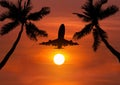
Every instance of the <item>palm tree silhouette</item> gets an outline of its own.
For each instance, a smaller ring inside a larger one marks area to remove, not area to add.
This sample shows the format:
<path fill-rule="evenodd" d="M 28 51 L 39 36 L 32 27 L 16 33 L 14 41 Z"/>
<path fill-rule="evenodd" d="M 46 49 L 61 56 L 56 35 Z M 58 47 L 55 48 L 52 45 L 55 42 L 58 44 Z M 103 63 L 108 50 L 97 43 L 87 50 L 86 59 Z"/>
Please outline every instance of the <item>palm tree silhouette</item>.
<path fill-rule="evenodd" d="M 117 7 L 113 5 L 109 6 L 105 9 L 102 8 L 102 6 L 106 3 L 107 3 L 108 0 L 99 0 L 94 3 L 93 4 L 93 0 L 87 0 L 89 1 L 85 3 L 82 7 L 83 11 L 84 10 L 83 14 L 77 13 L 72 13 L 74 14 L 78 16 L 78 17 L 83 19 L 83 21 L 90 23 L 88 24 L 80 31 L 75 33 L 73 37 L 75 39 L 79 39 L 88 34 L 91 32 L 93 32 L 94 41 L 93 46 L 93 50 L 95 51 L 97 50 L 99 45 L 100 45 L 101 41 L 105 44 L 108 49 L 118 58 L 118 59 L 120 63 L 120 53 L 115 50 L 108 42 L 107 39 L 108 37 L 106 33 L 100 26 L 98 21 L 101 20 L 102 20 L 114 14 L 119 11 L 118 7 Z"/>
<path fill-rule="evenodd" d="M 15 4 L 11 2 L 10 2 L 7 0 L 1 0 L 0 3 L 1 6 L 7 9 L 8 9 L 7 12 L 1 14 L 0 17 L 0 21 L 4 21 L 6 19 L 10 19 L 11 21 L 10 23 L 6 24 L 1 28 L 0 33 L 1 36 L 6 34 L 13 30 L 15 28 L 19 25 L 21 24 L 21 28 L 16 40 L 15 41 L 12 47 L 5 56 L 3 60 L 1 61 L 0 65 L 0 69 L 2 69 L 2 68 L 6 63 L 14 51 L 21 37 L 24 27 L 26 28 L 26 33 L 28 37 L 32 40 L 37 41 L 37 36 L 39 36 L 46 37 L 47 35 L 47 33 L 45 31 L 41 30 L 40 30 L 30 21 L 33 20 L 31 21 L 36 21 L 41 19 L 46 15 L 50 13 L 50 8 L 48 7 L 44 7 L 37 12 L 31 13 L 30 12 L 32 8 L 31 1 L 31 0 L 24 1 L 24 3 L 21 2 L 24 0 L 18 0 L 17 3 L 18 4 Z"/>

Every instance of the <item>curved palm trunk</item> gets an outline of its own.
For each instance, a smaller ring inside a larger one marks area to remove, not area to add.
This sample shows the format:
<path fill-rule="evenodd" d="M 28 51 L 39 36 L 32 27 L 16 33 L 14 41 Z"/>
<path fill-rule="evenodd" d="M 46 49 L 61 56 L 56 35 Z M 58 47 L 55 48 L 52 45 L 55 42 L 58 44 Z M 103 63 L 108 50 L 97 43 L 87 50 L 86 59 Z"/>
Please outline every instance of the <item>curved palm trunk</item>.
<path fill-rule="evenodd" d="M 12 47 L 6 55 L 0 64 L 0 69 L 2 69 L 2 68 L 7 62 L 10 57 L 14 51 L 21 37 L 23 30 L 23 23 L 22 26 L 17 38 Z"/>
<path fill-rule="evenodd" d="M 119 61 L 120 63 L 120 53 L 117 51 L 110 45 L 106 39 L 105 40 L 101 34 L 100 35 L 100 36 L 102 40 L 106 46 L 111 52 L 111 53 L 115 55 Z M 101 27 L 97 26 L 95 26 L 99 29 Z"/>
<path fill-rule="evenodd" d="M 116 56 L 120 63 L 120 53 L 115 50 L 108 42 L 107 40 L 103 39 L 102 40 L 108 49 Z"/>

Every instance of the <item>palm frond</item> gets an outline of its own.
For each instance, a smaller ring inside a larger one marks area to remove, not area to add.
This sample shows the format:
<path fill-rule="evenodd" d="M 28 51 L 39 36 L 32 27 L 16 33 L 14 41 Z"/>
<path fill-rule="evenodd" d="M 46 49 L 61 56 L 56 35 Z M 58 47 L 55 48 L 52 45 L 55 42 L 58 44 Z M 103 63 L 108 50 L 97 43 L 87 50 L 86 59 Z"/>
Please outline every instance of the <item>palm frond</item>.
<path fill-rule="evenodd" d="M 110 6 L 104 10 L 101 10 L 101 12 L 99 16 L 99 20 L 100 18 L 101 20 L 110 16 L 114 14 L 119 11 L 119 8 L 117 6 L 111 5 L 113 6 Z"/>
<path fill-rule="evenodd" d="M 73 37 L 75 39 L 79 39 L 86 35 L 90 33 L 93 27 L 91 23 L 87 25 L 80 31 L 75 33 Z"/>
<path fill-rule="evenodd" d="M 8 33 L 12 30 L 17 26 L 19 25 L 19 23 L 15 21 L 11 22 L 3 26 L 0 31 L 0 35 L 4 35 Z"/>
<path fill-rule="evenodd" d="M 1 0 L 0 3 L 1 6 L 7 8 L 8 8 L 12 5 L 9 4 L 11 3 L 6 0 Z"/>
<path fill-rule="evenodd" d="M 1 14 L 0 17 L 0 21 L 3 21 L 7 18 L 9 18 L 9 12 L 5 12 Z"/>
<path fill-rule="evenodd" d="M 107 0 L 100 0 L 100 3 L 103 4 L 107 3 L 109 1 Z"/>
<path fill-rule="evenodd" d="M 102 39 L 108 40 L 107 39 L 108 37 L 106 32 L 98 26 L 97 27 L 98 31 L 101 38 Z"/>
<path fill-rule="evenodd" d="M 93 33 L 94 41 L 93 46 L 92 46 L 94 51 L 96 51 L 99 46 L 101 42 L 100 36 L 98 30 L 97 29 L 93 29 Z"/>
<path fill-rule="evenodd" d="M 11 13 L 16 13 L 16 12 L 18 9 L 16 5 L 11 2 L 10 2 L 7 0 L 1 0 L 0 3 L 1 6 L 7 8 L 9 12 L 9 13 L 13 14 Z"/>
<path fill-rule="evenodd" d="M 31 0 L 28 0 L 26 4 L 26 6 L 30 6 L 31 2 Z"/>
<path fill-rule="evenodd" d="M 50 13 L 50 8 L 48 7 L 43 7 L 40 11 L 33 13 L 32 13 L 29 15 L 28 15 L 27 19 L 30 20 L 37 20 L 41 19 L 46 15 Z"/>
<path fill-rule="evenodd" d="M 26 33 L 28 37 L 32 40 L 33 40 L 37 41 L 37 36 L 41 36 L 46 37 L 47 35 L 47 33 L 45 31 L 41 30 L 38 29 L 34 24 L 30 22 L 31 23 L 27 23 L 26 26 Z"/>
<path fill-rule="evenodd" d="M 85 12 L 90 16 L 93 14 L 94 7 L 93 4 L 93 0 L 87 0 L 89 1 L 85 3 L 82 7 L 82 8 L 84 11 Z"/>
<path fill-rule="evenodd" d="M 87 0 L 87 1 L 82 7 L 83 9 L 86 8 L 93 6 L 93 0 Z"/>
<path fill-rule="evenodd" d="M 28 6 L 24 7 L 24 8 L 22 12 L 23 16 L 27 16 L 27 14 L 31 11 L 32 7 L 33 6 Z"/>
<path fill-rule="evenodd" d="M 102 5 L 102 0 L 97 0 L 94 5 L 94 14 L 97 18 L 100 14 L 101 10 L 103 3 Z M 94 19 L 94 16 L 93 17 Z"/>
<path fill-rule="evenodd" d="M 18 8 L 21 9 L 22 9 L 22 0 L 18 0 Z"/>
<path fill-rule="evenodd" d="M 74 14 L 78 16 L 78 17 L 83 19 L 83 21 L 87 22 L 91 21 L 91 18 L 88 16 L 82 14 L 76 13 L 72 13 Z"/>
<path fill-rule="evenodd" d="M 29 7 L 31 7 L 31 0 L 28 0 L 24 2 L 24 8 Z"/>
<path fill-rule="evenodd" d="M 101 10 L 102 5 L 106 3 L 107 3 L 108 0 L 99 0 L 95 3 L 94 7 L 97 14 L 99 14 L 99 13 Z"/>
<path fill-rule="evenodd" d="M 1 6 L 9 9 L 15 5 L 13 3 L 8 1 L 9 0 L 1 0 L 0 3 Z"/>
<path fill-rule="evenodd" d="M 91 17 L 91 16 L 90 12 L 85 12 L 84 10 L 83 14 L 86 16 Z"/>
<path fill-rule="evenodd" d="M 101 8 L 102 5 L 108 2 L 108 0 L 99 0 L 95 3 L 95 7 L 100 8 Z"/>

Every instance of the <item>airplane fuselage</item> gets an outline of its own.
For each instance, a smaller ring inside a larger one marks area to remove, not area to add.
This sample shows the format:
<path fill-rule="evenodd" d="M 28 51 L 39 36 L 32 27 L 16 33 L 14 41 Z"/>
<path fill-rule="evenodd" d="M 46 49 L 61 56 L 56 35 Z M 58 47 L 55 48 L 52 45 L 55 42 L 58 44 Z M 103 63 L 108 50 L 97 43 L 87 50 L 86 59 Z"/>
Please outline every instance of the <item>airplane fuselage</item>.
<path fill-rule="evenodd" d="M 68 40 L 64 39 L 65 32 L 65 28 L 64 24 L 61 24 L 58 32 L 58 38 L 53 40 L 49 40 L 48 42 L 43 42 L 39 44 L 46 45 L 50 45 L 57 46 L 57 49 L 61 49 L 63 45 L 64 46 L 72 45 L 70 46 L 74 45 L 78 45 L 78 43 L 71 41 L 73 40 Z"/>
<path fill-rule="evenodd" d="M 58 32 L 58 38 L 59 40 L 63 40 L 64 38 L 65 32 L 65 28 L 64 24 L 61 24 L 61 25 Z"/>

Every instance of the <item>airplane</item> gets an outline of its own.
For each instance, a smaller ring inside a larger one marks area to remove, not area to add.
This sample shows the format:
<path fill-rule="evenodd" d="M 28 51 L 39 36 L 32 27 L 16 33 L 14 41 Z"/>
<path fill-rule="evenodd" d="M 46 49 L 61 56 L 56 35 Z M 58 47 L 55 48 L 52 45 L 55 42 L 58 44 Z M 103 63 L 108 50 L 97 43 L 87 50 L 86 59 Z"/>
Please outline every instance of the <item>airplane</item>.
<path fill-rule="evenodd" d="M 41 45 L 48 45 L 57 46 L 57 49 L 62 49 L 62 46 L 66 46 L 70 45 L 70 46 L 74 45 L 78 45 L 78 43 L 76 42 L 71 41 L 73 40 L 68 40 L 64 39 L 65 31 L 65 25 L 63 24 L 61 24 L 58 32 L 58 38 L 53 40 L 49 40 L 48 42 L 43 42 L 38 44 Z"/>

